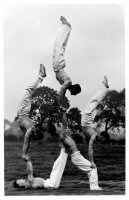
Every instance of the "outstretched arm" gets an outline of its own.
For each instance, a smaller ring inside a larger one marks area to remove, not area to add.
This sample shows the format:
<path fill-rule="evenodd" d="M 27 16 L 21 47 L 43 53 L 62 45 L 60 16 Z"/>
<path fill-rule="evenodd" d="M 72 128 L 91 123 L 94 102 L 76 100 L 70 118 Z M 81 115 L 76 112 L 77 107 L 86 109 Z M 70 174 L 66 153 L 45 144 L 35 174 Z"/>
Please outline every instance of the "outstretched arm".
<path fill-rule="evenodd" d="M 27 181 L 31 184 L 33 180 L 33 168 L 32 164 L 30 160 L 28 160 L 27 163 L 27 170 L 28 176 Z"/>
<path fill-rule="evenodd" d="M 63 112 L 62 121 L 63 128 L 66 128 L 67 126 L 67 119 L 66 112 Z"/>
<path fill-rule="evenodd" d="M 93 152 L 93 144 L 96 138 L 97 134 L 98 133 L 94 134 L 95 135 L 91 136 L 89 143 L 88 150 L 89 161 L 91 162 L 93 168 L 97 167 L 96 166 L 94 163 Z"/>
<path fill-rule="evenodd" d="M 65 139 L 66 133 L 67 123 L 67 119 L 66 112 L 63 112 L 62 120 L 62 124 L 61 125 L 55 124 L 56 129 L 56 133 L 57 133 L 60 140 L 61 141 Z"/>
<path fill-rule="evenodd" d="M 65 82 L 61 87 L 60 91 L 59 92 L 59 98 L 58 96 L 59 105 L 62 106 L 63 105 L 63 101 L 66 91 L 69 86 L 70 84 L 71 86 L 71 81 L 67 80 L 69 81 L 65 81 Z"/>

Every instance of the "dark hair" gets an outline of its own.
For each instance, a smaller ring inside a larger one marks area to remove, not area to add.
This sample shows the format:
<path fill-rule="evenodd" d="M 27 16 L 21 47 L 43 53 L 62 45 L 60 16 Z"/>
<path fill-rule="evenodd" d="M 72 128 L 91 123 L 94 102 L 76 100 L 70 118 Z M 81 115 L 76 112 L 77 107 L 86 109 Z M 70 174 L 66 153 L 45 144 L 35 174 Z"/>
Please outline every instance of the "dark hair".
<path fill-rule="evenodd" d="M 48 132 L 49 132 L 51 136 L 57 136 L 55 125 L 52 123 L 48 123 Z"/>
<path fill-rule="evenodd" d="M 21 188 L 17 182 L 17 181 L 16 179 L 13 183 L 13 187 L 16 188 Z"/>
<path fill-rule="evenodd" d="M 78 84 L 73 84 L 75 85 L 70 85 L 68 88 L 71 93 L 71 95 L 76 95 L 80 93 L 81 91 L 81 86 Z"/>

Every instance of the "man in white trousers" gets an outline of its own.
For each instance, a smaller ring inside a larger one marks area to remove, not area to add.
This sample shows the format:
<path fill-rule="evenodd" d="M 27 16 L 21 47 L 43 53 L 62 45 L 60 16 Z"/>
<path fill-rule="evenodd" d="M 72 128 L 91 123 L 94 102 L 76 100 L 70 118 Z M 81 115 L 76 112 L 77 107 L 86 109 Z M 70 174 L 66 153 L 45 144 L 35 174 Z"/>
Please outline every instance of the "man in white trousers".
<path fill-rule="evenodd" d="M 61 29 L 59 29 L 57 36 L 55 40 L 54 46 L 53 61 L 53 68 L 56 75 L 56 78 L 62 86 L 59 92 L 59 105 L 63 107 L 63 99 L 65 95 L 67 89 L 68 90 L 69 90 L 71 94 L 72 95 L 76 95 L 80 93 L 81 92 L 81 88 L 79 84 L 72 85 L 72 81 L 68 74 L 64 70 L 66 66 L 64 54 L 65 54 L 65 50 L 70 34 L 71 30 L 71 26 L 69 22 L 62 16 L 61 15 L 60 19 L 62 23 L 62 25 Z"/>
<path fill-rule="evenodd" d="M 87 138 L 89 142 L 88 146 L 88 150 L 89 160 L 91 163 L 92 167 L 96 167 L 95 166 L 93 155 L 93 144 L 95 140 L 97 135 L 98 135 L 98 131 L 96 127 L 95 128 L 94 120 L 94 116 L 95 118 L 94 112 L 96 108 L 104 98 L 107 94 L 109 90 L 109 88 L 107 76 L 104 76 L 104 78 L 101 84 L 101 86 L 94 96 L 91 98 L 86 107 L 83 113 L 82 114 L 81 122 L 82 130 L 84 134 Z"/>
<path fill-rule="evenodd" d="M 50 178 L 46 180 L 40 177 L 33 177 L 33 168 L 32 164 L 30 160 L 27 161 L 27 168 L 28 176 L 26 180 L 25 179 L 21 179 L 14 181 L 13 185 L 15 189 L 16 188 L 28 188 L 32 189 L 37 188 L 59 188 L 62 176 L 66 163 L 68 155 L 69 154 L 65 153 L 65 149 L 63 148 L 62 147 L 59 157 L 57 159 L 54 163 L 51 174 L 50 173 Z"/>
<path fill-rule="evenodd" d="M 46 72 L 45 67 L 41 64 L 40 63 L 40 67 L 38 76 L 35 81 L 28 86 L 25 90 L 24 96 L 23 97 L 19 105 L 19 106 L 16 119 L 18 122 L 19 126 L 24 133 L 25 134 L 24 138 L 23 149 L 22 158 L 26 161 L 30 160 L 29 159 L 28 150 L 29 149 L 30 137 L 32 133 L 32 130 L 34 130 L 34 122 L 31 118 L 30 120 L 31 103 L 32 96 L 35 91 L 41 82 L 43 81 L 44 77 L 46 77 Z"/>
<path fill-rule="evenodd" d="M 62 176 L 66 163 L 68 155 L 68 153 L 71 157 L 71 160 L 73 164 L 77 166 L 79 169 L 83 171 L 88 175 L 90 187 L 90 190 L 101 190 L 103 189 L 99 187 L 98 183 L 98 179 L 97 168 L 93 168 L 90 162 L 81 155 L 75 143 L 71 137 L 66 134 L 67 121 L 66 114 L 64 111 L 63 116 L 63 121 L 62 119 L 63 124 L 62 126 L 58 126 L 56 123 L 56 129 L 53 128 L 53 131 L 51 127 L 52 134 L 53 136 L 57 136 L 59 140 L 62 144 L 64 147 L 61 148 L 61 152 L 59 157 L 58 158 L 55 162 L 49 179 L 45 180 L 42 178 L 38 178 L 40 177 L 34 178 L 33 175 L 33 170 L 32 166 L 31 161 L 27 161 L 28 179 L 26 180 L 21 179 L 14 182 L 14 187 L 17 188 L 23 187 L 26 188 L 58 188 L 60 185 L 61 180 Z"/>

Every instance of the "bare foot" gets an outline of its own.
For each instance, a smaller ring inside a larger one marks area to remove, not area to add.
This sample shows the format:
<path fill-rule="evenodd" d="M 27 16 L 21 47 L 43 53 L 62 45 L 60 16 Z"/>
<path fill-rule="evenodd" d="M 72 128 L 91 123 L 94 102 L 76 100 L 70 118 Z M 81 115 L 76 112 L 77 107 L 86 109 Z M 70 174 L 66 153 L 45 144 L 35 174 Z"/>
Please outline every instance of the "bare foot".
<path fill-rule="evenodd" d="M 67 21 L 65 17 L 61 16 L 60 19 L 63 25 L 64 24 L 65 24 L 71 27 L 70 23 Z"/>
<path fill-rule="evenodd" d="M 104 80 L 102 82 L 106 88 L 109 88 L 108 81 L 108 80 L 107 76 L 104 76 Z"/>
<path fill-rule="evenodd" d="M 42 78 L 45 77 L 46 77 L 46 70 L 44 65 L 42 64 L 40 64 L 39 74 Z"/>

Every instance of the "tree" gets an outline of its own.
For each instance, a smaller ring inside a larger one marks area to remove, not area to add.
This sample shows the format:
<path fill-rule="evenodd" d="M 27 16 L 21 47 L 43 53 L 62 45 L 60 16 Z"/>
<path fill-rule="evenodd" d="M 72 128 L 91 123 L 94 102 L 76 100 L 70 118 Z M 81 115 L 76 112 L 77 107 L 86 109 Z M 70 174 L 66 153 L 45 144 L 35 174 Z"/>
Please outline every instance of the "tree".
<path fill-rule="evenodd" d="M 58 92 L 53 89 L 46 86 L 45 86 L 37 88 L 33 95 L 32 100 L 31 116 L 31 118 L 35 118 L 36 109 L 37 110 L 39 110 L 39 117 L 34 121 L 37 121 L 37 124 L 41 124 L 44 119 L 46 118 L 50 118 L 53 123 L 62 121 L 61 120 L 61 110 L 58 103 Z M 68 109 L 70 105 L 68 100 L 65 96 L 64 101 L 64 106 L 67 110 Z"/>
<path fill-rule="evenodd" d="M 69 126 L 73 131 L 80 130 L 81 130 L 81 111 L 76 107 L 72 108 L 68 111 L 68 120 Z"/>
<path fill-rule="evenodd" d="M 98 105 L 97 110 L 97 114 L 95 118 L 95 122 L 97 122 L 99 126 L 103 125 L 105 128 L 104 132 L 107 134 L 109 129 L 112 129 L 116 127 L 121 127 L 119 126 L 125 127 L 125 89 L 123 89 L 123 90 L 119 92 L 115 90 L 113 90 L 109 91 L 107 95 L 103 101 Z"/>
<path fill-rule="evenodd" d="M 119 96 L 120 100 L 119 109 L 121 113 L 120 117 L 119 121 L 120 119 L 120 124 L 124 129 L 125 127 L 125 87 L 124 89 L 120 91 Z"/>

